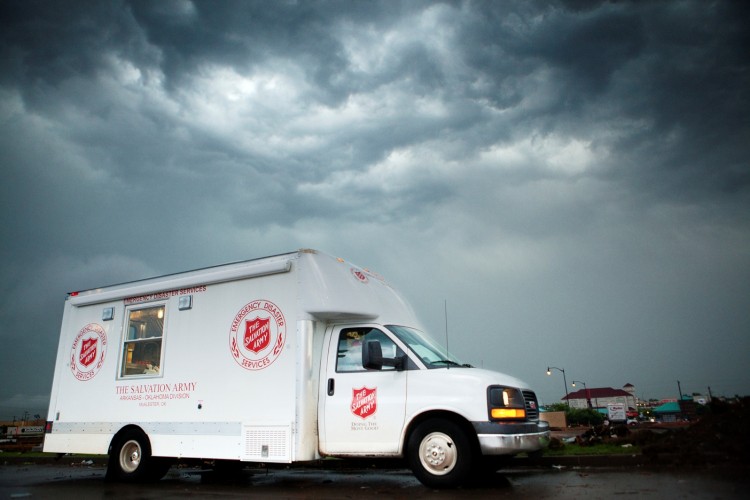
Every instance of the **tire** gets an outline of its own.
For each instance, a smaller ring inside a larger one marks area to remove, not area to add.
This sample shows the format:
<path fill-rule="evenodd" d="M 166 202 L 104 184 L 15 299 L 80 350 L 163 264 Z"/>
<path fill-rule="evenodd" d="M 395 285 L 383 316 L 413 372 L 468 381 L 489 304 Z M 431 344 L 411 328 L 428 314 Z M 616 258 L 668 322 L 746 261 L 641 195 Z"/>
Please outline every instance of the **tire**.
<path fill-rule="evenodd" d="M 454 488 L 468 483 L 471 475 L 472 466 L 476 461 L 476 453 L 466 432 L 457 424 L 449 420 L 435 418 L 423 422 L 417 426 L 411 435 L 407 447 L 407 459 L 414 474 L 421 483 L 428 487 L 435 488 Z"/>
<path fill-rule="evenodd" d="M 150 443 L 146 435 L 139 430 L 133 429 L 124 432 L 115 438 L 110 451 L 106 479 L 122 482 L 136 483 L 160 480 L 167 472 L 171 464 L 167 458 L 152 457 Z"/>

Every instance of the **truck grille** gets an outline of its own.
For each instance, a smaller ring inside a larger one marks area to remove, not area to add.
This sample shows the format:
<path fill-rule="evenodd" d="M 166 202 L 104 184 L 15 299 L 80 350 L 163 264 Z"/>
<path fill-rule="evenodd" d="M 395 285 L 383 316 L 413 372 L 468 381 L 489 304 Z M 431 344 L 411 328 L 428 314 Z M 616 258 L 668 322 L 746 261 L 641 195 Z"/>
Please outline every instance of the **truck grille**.
<path fill-rule="evenodd" d="M 536 396 L 533 391 L 522 391 L 525 402 L 525 407 L 527 419 L 532 420 L 538 420 L 539 414 L 538 404 Z"/>

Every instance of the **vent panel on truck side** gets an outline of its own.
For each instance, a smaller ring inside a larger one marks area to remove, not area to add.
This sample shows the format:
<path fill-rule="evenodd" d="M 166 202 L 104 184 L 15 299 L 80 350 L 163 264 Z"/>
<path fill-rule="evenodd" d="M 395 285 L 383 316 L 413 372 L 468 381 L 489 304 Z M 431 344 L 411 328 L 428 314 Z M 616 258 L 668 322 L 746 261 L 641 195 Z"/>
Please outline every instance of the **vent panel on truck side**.
<path fill-rule="evenodd" d="M 287 426 L 243 426 L 243 434 L 244 454 L 241 460 L 252 461 L 288 463 L 292 461 L 290 453 L 291 449 L 291 429 Z"/>

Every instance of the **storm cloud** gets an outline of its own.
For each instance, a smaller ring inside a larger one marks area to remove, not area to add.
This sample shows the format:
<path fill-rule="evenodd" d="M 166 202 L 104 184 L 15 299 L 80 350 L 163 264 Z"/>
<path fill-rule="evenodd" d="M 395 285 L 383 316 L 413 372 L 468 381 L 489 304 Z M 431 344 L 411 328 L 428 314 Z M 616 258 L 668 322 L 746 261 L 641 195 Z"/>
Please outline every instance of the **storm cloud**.
<path fill-rule="evenodd" d="M 750 10 L 743 2 L 527 2 L 429 2 L 69 1 L 4 1 L 0 5 L 0 281 L 0 377 L 0 418 L 46 411 L 65 292 L 309 247 L 340 256 L 381 273 L 409 298 L 428 330 L 443 342 L 447 328 L 451 350 L 465 362 L 514 374 L 530 383 L 546 404 L 563 397 L 561 382 L 544 374 L 548 365 L 564 367 L 568 376 L 596 387 L 635 385 L 638 397 L 677 397 L 677 379 L 685 392 L 750 394 L 750 378 L 745 367 L 750 347 L 750 59 L 747 52 Z"/>

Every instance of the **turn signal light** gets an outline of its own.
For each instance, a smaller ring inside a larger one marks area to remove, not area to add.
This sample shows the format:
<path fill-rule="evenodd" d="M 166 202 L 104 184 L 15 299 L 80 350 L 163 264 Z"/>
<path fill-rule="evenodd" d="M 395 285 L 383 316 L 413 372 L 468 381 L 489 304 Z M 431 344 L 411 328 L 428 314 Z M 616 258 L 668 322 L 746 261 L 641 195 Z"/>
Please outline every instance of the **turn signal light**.
<path fill-rule="evenodd" d="M 525 409 L 498 408 L 493 408 L 491 411 L 492 418 L 501 419 L 505 419 L 512 418 L 516 419 L 525 418 L 526 414 Z"/>

